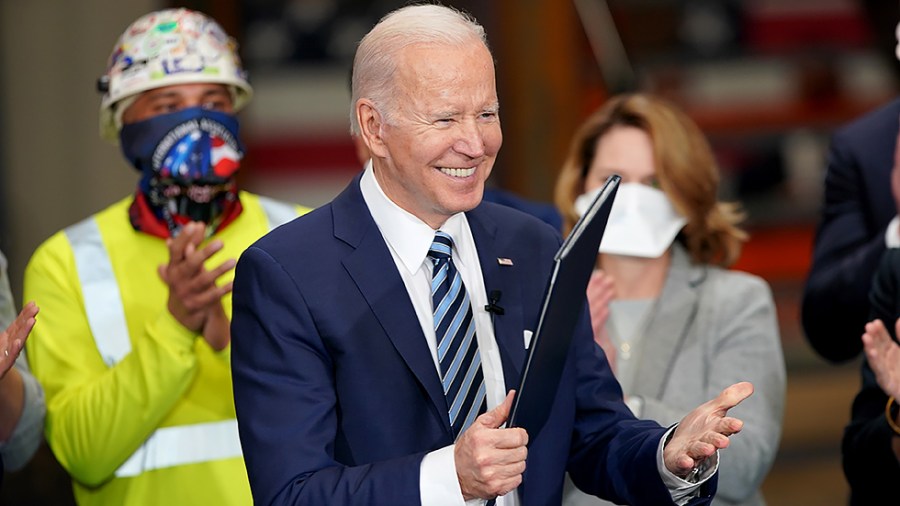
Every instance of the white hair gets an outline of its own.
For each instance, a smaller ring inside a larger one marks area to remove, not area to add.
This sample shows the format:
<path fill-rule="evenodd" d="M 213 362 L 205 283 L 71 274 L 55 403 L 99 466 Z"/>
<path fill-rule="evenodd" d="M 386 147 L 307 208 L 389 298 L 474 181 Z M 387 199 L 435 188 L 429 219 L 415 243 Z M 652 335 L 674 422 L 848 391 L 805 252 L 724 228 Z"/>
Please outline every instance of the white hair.
<path fill-rule="evenodd" d="M 386 122 L 390 123 L 395 108 L 392 81 L 396 71 L 396 56 L 407 46 L 419 44 L 437 44 L 459 46 L 478 40 L 488 48 L 485 30 L 472 16 L 451 7 L 433 4 L 420 4 L 407 6 L 393 11 L 386 15 L 360 41 L 354 58 L 351 82 L 351 134 L 358 135 L 360 130 L 355 111 L 357 101 L 364 97 L 372 101 Z"/>

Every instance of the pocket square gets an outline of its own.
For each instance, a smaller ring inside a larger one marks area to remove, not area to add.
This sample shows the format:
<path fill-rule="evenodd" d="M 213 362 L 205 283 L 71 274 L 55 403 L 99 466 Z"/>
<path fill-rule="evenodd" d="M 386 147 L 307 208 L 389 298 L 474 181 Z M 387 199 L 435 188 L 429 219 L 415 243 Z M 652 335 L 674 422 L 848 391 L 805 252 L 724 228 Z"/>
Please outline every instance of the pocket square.
<path fill-rule="evenodd" d="M 513 266 L 513 262 L 511 259 L 507 258 L 498 257 L 497 260 L 499 265 L 508 266 Z"/>

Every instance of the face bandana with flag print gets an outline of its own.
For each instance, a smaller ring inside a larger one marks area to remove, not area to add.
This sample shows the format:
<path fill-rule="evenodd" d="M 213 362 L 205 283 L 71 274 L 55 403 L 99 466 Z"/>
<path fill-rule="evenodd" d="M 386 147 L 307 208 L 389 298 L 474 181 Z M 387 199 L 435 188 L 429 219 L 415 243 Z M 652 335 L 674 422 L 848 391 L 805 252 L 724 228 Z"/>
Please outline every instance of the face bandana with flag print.
<path fill-rule="evenodd" d="M 207 224 L 207 237 L 234 220 L 241 210 L 234 178 L 244 151 L 238 136 L 238 120 L 230 114 L 195 107 L 157 116 L 122 126 L 120 140 L 123 154 L 141 174 L 138 193 L 130 211 L 132 223 L 135 229 L 163 237 L 175 237 L 183 225 L 191 221 L 200 221 Z"/>

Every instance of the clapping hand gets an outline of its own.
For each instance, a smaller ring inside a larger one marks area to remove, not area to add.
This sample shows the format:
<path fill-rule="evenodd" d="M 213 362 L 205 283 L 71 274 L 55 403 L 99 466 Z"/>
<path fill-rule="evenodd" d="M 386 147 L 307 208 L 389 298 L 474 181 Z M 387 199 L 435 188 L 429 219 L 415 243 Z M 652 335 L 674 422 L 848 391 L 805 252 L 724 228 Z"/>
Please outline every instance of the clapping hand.
<path fill-rule="evenodd" d="M 612 342 L 606 329 L 606 325 L 609 315 L 609 305 L 615 295 L 613 278 L 602 270 L 598 269 L 593 271 L 586 291 L 589 304 L 590 316 L 594 339 L 603 350 L 613 372 L 616 373 L 616 348 Z"/>
<path fill-rule="evenodd" d="M 877 319 L 866 324 L 862 340 L 867 360 L 875 375 L 877 383 L 887 395 L 900 399 L 900 346 L 891 337 L 882 321 Z M 894 326 L 900 331 L 900 319 Z"/>
<path fill-rule="evenodd" d="M 220 351 L 226 347 L 230 341 L 230 330 L 220 299 L 232 290 L 232 282 L 228 282 L 219 287 L 216 282 L 219 278 L 233 269 L 236 263 L 234 259 L 227 259 L 210 271 L 203 265 L 212 256 L 223 248 L 222 242 L 215 239 L 201 249 L 200 245 L 205 237 L 205 224 L 198 222 L 192 222 L 185 225 L 178 236 L 167 240 L 170 258 L 168 265 L 161 265 L 158 271 L 161 278 L 169 287 L 168 310 L 185 327 L 201 334 L 214 350 Z"/>
<path fill-rule="evenodd" d="M 15 362 L 19 354 L 24 347 L 25 342 L 36 322 L 35 318 L 39 310 L 38 306 L 33 302 L 28 302 L 8 328 L 0 333 L 0 379 L 4 378 Z"/>

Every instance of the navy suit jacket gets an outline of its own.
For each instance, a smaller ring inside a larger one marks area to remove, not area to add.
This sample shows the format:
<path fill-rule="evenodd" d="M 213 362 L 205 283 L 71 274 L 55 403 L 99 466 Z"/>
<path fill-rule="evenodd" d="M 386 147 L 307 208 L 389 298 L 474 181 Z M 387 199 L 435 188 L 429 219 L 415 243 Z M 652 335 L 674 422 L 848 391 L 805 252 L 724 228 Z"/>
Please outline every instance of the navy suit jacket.
<path fill-rule="evenodd" d="M 411 301 L 387 246 L 361 196 L 358 176 L 334 201 L 269 233 L 243 253 L 235 270 L 232 360 L 235 401 L 242 445 L 255 504 L 331 504 L 419 505 L 419 469 L 424 454 L 454 443 L 439 377 Z M 559 504 L 565 469 L 571 469 L 574 482 L 587 491 L 631 504 L 672 504 L 657 470 L 656 453 L 664 429 L 653 422 L 634 419 L 623 402 L 621 390 L 598 346 L 593 343 L 585 311 L 547 423 L 539 434 L 531 435 L 527 468 L 519 491 L 523 505 Z M 467 214 L 488 291 L 500 290 L 505 314 L 493 317 L 507 389 L 517 387 L 526 353 L 523 332 L 535 329 L 553 258 L 561 240 L 558 233 L 537 219 L 503 206 L 485 202 Z M 708 503 L 716 478 L 706 483 L 694 504 Z M 498 265 L 498 257 L 513 259 L 513 266 Z"/>
<path fill-rule="evenodd" d="M 898 211 L 891 192 L 890 179 L 900 114 L 900 98 L 869 113 L 838 130 L 832 137 L 825 181 L 824 209 L 816 234 L 812 264 L 804 289 L 801 312 L 803 328 L 808 341 L 818 354 L 832 362 L 842 362 L 856 357 L 862 349 L 861 337 L 869 314 L 869 292 L 874 274 L 885 248 L 884 238 L 887 226 Z"/>

